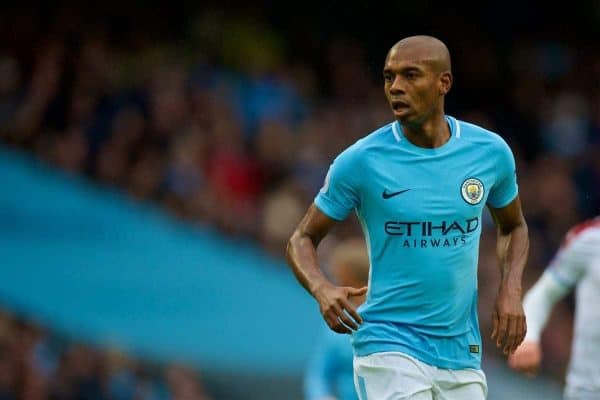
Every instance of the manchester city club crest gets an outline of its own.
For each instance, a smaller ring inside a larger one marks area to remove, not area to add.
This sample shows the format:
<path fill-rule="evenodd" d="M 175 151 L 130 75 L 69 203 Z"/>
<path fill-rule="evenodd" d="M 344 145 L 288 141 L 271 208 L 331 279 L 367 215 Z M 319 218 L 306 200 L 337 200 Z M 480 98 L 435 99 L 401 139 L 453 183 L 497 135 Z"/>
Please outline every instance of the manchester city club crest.
<path fill-rule="evenodd" d="M 475 178 L 468 178 L 462 183 L 461 188 L 461 193 L 463 198 L 468 204 L 475 205 L 479 203 L 482 199 L 484 195 L 484 185 L 479 179 Z"/>

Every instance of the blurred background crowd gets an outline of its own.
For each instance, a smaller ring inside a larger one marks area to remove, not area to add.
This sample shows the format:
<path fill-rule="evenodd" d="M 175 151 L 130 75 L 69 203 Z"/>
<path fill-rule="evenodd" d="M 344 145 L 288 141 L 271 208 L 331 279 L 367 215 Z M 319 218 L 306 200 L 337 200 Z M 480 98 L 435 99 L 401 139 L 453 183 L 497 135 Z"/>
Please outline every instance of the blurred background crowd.
<path fill-rule="evenodd" d="M 117 349 L 94 347 L 55 333 L 32 322 L 2 311 L 0 315 L 0 400 L 32 399 L 99 400 L 105 399 L 118 400 L 136 399 L 159 400 L 174 399 L 205 400 L 209 399 L 199 377 L 199 371 L 185 364 L 173 362 L 167 365 L 149 360 L 139 360 Z"/>
<path fill-rule="evenodd" d="M 213 226 L 228 235 L 252 239 L 275 257 L 282 257 L 287 238 L 320 187 L 331 160 L 348 145 L 392 119 L 382 91 L 381 67 L 388 48 L 405 35 L 423 33 L 434 34 L 446 42 L 453 58 L 454 87 L 447 99 L 447 113 L 500 133 L 516 154 L 521 197 L 531 236 L 530 262 L 525 277 L 525 289 L 540 275 L 571 225 L 600 212 L 600 53 L 597 42 L 600 10 L 596 2 L 584 2 L 567 10 L 547 8 L 541 16 L 537 7 L 509 1 L 501 6 L 473 6 L 468 11 L 429 3 L 388 7 L 323 5 L 316 16 L 298 9 L 293 17 L 280 6 L 265 8 L 206 3 L 205 7 L 171 7 L 148 9 L 117 5 L 102 8 L 64 7 L 9 9 L 0 15 L 0 143 L 34 153 L 40 159 L 71 174 L 85 176 L 107 188 L 122 190 L 138 201 L 159 204 L 179 219 L 204 226 Z M 0 315 L 0 399 L 179 399 L 208 399 L 197 372 L 180 365 L 160 366 L 130 360 L 127 356 L 61 339 L 44 328 L 7 313 Z M 544 337 L 546 372 L 561 380 L 569 356 L 573 297 L 556 308 Z M 479 284 L 482 334 L 489 338 L 491 310 L 498 279 L 495 255 L 495 232 L 488 218 L 482 237 Z M 324 260 L 335 241 L 361 233 L 355 218 L 339 225 L 321 249 Z M 489 344 L 487 357 L 500 357 Z"/>

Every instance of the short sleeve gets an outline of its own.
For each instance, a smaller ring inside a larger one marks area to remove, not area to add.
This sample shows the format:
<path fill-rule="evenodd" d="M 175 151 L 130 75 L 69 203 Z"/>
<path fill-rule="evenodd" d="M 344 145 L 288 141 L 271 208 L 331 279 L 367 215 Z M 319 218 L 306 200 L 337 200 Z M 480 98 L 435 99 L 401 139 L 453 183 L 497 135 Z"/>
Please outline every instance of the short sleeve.
<path fill-rule="evenodd" d="M 334 160 L 329 169 L 323 186 L 317 195 L 314 201 L 316 206 L 324 213 L 330 217 L 339 221 L 344 220 L 353 209 L 357 208 L 359 204 L 358 183 L 359 167 L 356 159 L 356 155 L 351 148 L 343 152 Z"/>
<path fill-rule="evenodd" d="M 516 176 L 516 165 L 513 153 L 508 145 L 501 138 L 501 145 L 497 150 L 495 170 L 496 170 L 496 179 L 490 190 L 487 202 L 492 208 L 502 208 L 506 206 L 515 199 L 518 193 L 518 188 Z"/>

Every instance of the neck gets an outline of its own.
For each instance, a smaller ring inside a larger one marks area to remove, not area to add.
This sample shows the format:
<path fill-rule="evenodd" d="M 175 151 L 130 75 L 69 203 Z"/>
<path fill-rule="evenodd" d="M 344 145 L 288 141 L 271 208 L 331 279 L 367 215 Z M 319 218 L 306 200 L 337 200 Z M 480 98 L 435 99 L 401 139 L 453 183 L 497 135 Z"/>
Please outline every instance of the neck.
<path fill-rule="evenodd" d="M 416 123 L 402 124 L 404 136 L 412 143 L 417 146 L 425 148 L 433 148 L 440 147 L 448 141 L 450 137 L 450 129 L 443 113 L 437 113 L 436 115 L 420 123 Z"/>

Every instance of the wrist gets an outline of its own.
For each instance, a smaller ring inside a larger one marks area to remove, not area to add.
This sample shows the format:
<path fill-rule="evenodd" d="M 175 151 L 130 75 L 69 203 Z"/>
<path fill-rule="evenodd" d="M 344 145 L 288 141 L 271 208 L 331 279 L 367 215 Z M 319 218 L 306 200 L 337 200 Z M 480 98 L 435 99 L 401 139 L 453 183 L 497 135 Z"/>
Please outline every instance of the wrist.
<path fill-rule="evenodd" d="M 509 295 L 522 296 L 522 290 L 521 286 L 514 286 L 503 284 L 501 284 L 499 290 L 501 292 L 503 292 L 509 294 Z"/>
<path fill-rule="evenodd" d="M 331 283 L 324 277 L 320 277 L 320 278 L 313 281 L 310 286 L 309 288 L 311 295 L 317 299 L 319 299 L 318 298 L 320 294 L 326 287 L 331 286 Z"/>
<path fill-rule="evenodd" d="M 520 279 L 512 279 L 508 277 L 501 280 L 500 286 L 499 288 L 499 292 L 503 292 L 511 296 L 517 296 L 521 298 L 523 293 L 522 286 Z"/>

